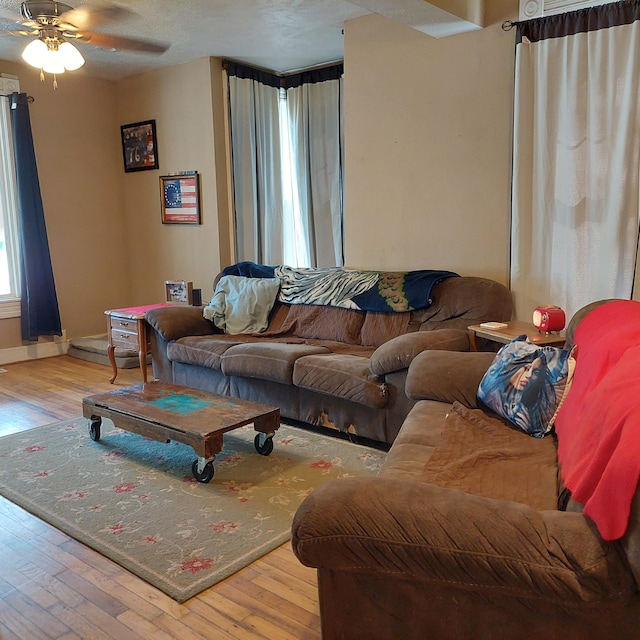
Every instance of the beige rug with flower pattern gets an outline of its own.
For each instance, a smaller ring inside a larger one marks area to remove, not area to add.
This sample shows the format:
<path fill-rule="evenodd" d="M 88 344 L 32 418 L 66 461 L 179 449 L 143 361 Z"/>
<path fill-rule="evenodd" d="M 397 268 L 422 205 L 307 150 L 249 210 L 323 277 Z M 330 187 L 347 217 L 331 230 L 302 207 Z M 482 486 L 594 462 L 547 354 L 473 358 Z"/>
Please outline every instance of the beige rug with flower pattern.
<path fill-rule="evenodd" d="M 79 418 L 0 437 L 0 494 L 40 518 L 119 564 L 181 603 L 289 540 L 292 517 L 305 496 L 318 486 L 337 477 L 377 474 L 386 454 L 378 450 L 283 424 L 274 437 L 274 451 L 268 456 L 257 455 L 253 442 L 255 433 L 250 425 L 224 435 L 224 450 L 216 457 L 214 478 L 207 484 L 196 482 L 190 472 L 195 455 L 191 447 L 178 443 L 161 443 L 115 428 L 109 420 L 103 419 L 100 442 L 90 440 L 85 418 Z"/>

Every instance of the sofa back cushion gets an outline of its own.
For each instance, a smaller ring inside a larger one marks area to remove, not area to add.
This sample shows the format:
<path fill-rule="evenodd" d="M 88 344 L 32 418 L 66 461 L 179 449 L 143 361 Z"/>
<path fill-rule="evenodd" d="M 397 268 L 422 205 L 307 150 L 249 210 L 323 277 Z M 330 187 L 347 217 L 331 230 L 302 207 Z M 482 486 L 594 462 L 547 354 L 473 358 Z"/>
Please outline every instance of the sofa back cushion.
<path fill-rule="evenodd" d="M 409 325 L 411 316 L 410 312 L 395 313 L 375 312 L 367 312 L 362 327 L 360 335 L 360 342 L 362 345 L 378 347 L 396 337 L 406 334 L 409 330 Z M 412 329 L 417 331 L 417 326 Z"/>
<path fill-rule="evenodd" d="M 511 292 L 503 285 L 493 280 L 477 277 L 467 276 L 447 279 L 436 284 L 433 289 L 433 304 L 426 309 L 411 312 L 412 316 L 410 325 L 418 324 L 421 331 L 445 328 L 467 329 L 469 325 L 487 321 L 506 321 L 511 320 L 513 305 Z"/>
<path fill-rule="evenodd" d="M 360 344 L 360 333 L 364 320 L 365 313 L 360 311 L 326 306 L 296 304 L 294 305 L 282 305 L 283 309 L 287 309 L 286 318 L 282 314 L 282 309 L 279 309 L 277 316 L 263 335 L 291 335 L 307 339 L 327 340 L 349 344 Z"/>
<path fill-rule="evenodd" d="M 428 308 L 407 312 L 392 313 L 378 312 L 364 312 L 359 310 L 300 304 L 293 305 L 276 301 L 269 320 L 269 326 L 263 335 L 298 335 L 304 338 L 321 339 L 376 347 L 399 335 L 415 331 L 448 328 L 467 330 L 468 325 L 486 321 L 504 321 L 512 319 L 512 299 L 510 291 L 502 284 L 486 278 L 464 276 L 447 278 L 434 285 L 431 291 L 432 304 Z M 220 274 L 215 278 L 214 287 L 220 278 Z"/>

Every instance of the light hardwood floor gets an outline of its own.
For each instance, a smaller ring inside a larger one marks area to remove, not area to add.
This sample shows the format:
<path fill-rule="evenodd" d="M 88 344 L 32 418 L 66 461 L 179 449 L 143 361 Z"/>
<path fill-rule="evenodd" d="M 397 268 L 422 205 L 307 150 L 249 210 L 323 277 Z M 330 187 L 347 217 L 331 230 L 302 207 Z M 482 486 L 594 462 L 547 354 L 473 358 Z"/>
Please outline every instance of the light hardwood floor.
<path fill-rule="evenodd" d="M 288 543 L 185 603 L 180 604 L 101 555 L 67 536 L 0 497 L 0 640 L 27 639 L 155 639 L 315 640 L 320 638 L 320 631 L 315 570 L 302 566 L 294 556 Z M 114 386 L 109 384 L 110 368 L 65 356 L 1 366 L 7 371 L 0 374 L 0 436 L 82 415 L 81 400 L 86 395 L 141 382 L 140 369 L 120 370 Z"/>

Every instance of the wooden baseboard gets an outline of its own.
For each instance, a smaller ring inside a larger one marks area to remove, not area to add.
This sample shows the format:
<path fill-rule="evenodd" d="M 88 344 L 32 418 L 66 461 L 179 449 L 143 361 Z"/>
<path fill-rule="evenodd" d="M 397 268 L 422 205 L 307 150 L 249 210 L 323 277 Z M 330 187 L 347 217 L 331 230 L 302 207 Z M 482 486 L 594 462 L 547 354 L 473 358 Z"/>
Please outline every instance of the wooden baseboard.
<path fill-rule="evenodd" d="M 66 338 L 66 333 L 63 329 L 63 335 L 60 337 L 54 337 L 53 340 L 46 340 L 35 342 L 32 344 L 0 349 L 0 365 L 67 354 L 69 342 Z"/>

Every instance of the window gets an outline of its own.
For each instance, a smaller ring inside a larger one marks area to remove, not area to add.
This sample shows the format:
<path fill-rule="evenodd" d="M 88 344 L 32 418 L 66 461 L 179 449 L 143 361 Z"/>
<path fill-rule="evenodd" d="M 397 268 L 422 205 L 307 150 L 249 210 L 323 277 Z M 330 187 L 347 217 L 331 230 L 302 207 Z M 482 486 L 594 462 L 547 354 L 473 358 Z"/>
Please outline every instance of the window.
<path fill-rule="evenodd" d="M 343 265 L 342 206 L 342 85 L 343 64 L 339 64 L 283 77 L 228 61 L 226 65 L 229 85 L 229 110 L 233 171 L 236 259 L 269 264 L 285 264 L 298 267 Z"/>
<path fill-rule="evenodd" d="M 19 294 L 20 289 L 19 276 L 19 249 L 18 245 L 16 183 L 9 108 L 9 101 L 3 97 L 0 101 L 0 318 L 16 317 L 20 315 L 20 307 Z M 9 83 L 1 82 L 0 86 L 5 89 L 1 93 L 7 93 L 7 85 L 10 91 L 20 91 L 17 81 L 13 80 Z"/>
<path fill-rule="evenodd" d="M 300 203 L 297 171 L 294 151 L 291 140 L 291 127 L 286 90 L 282 87 L 279 92 L 278 111 L 281 135 L 280 144 L 280 150 L 282 161 L 282 168 L 283 220 L 282 226 L 284 249 L 284 263 L 288 265 L 294 265 L 298 267 L 311 267 L 311 261 L 304 233 Z"/>

